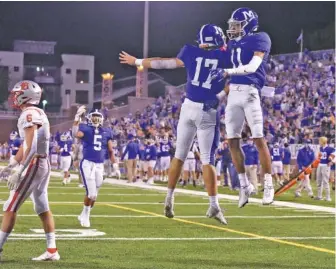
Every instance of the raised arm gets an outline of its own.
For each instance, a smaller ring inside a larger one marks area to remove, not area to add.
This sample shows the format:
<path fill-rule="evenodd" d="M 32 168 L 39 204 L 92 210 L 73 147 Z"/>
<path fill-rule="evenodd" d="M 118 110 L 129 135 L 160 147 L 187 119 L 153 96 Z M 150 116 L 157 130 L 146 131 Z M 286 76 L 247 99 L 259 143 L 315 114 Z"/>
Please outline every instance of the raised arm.
<path fill-rule="evenodd" d="M 138 59 L 135 57 L 123 51 L 119 54 L 119 59 L 121 64 L 127 64 L 133 66 L 143 66 L 144 68 L 161 69 L 174 69 L 184 67 L 184 65 L 183 61 L 175 57 L 176 58 L 164 58 L 158 57 L 152 58 Z"/>

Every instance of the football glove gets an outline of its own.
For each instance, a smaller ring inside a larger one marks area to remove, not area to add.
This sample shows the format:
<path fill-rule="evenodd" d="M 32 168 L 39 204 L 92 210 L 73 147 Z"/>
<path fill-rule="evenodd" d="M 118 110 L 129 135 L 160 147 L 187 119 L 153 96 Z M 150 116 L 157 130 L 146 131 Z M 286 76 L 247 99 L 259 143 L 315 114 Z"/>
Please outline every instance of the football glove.
<path fill-rule="evenodd" d="M 75 120 L 77 122 L 79 122 L 82 115 L 85 114 L 86 110 L 86 107 L 83 105 L 79 107 L 76 113 L 74 121 Z"/>
<path fill-rule="evenodd" d="M 222 81 L 224 78 L 224 76 L 226 73 L 225 69 L 218 68 L 210 71 L 211 79 L 211 80 L 215 80 Z"/>
<path fill-rule="evenodd" d="M 18 187 L 21 181 L 21 172 L 17 171 L 13 173 L 9 176 L 9 177 L 7 181 L 7 183 L 8 189 L 12 191 L 12 190 L 16 190 Z"/>

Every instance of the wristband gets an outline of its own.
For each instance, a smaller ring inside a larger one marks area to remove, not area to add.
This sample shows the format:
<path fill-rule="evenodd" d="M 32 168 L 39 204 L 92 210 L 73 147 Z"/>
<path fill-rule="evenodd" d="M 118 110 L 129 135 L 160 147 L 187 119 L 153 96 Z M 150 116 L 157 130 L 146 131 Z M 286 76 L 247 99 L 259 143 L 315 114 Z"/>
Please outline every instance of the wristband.
<path fill-rule="evenodd" d="M 142 63 L 144 59 L 136 59 L 135 61 L 135 65 L 138 66 L 142 66 Z"/>

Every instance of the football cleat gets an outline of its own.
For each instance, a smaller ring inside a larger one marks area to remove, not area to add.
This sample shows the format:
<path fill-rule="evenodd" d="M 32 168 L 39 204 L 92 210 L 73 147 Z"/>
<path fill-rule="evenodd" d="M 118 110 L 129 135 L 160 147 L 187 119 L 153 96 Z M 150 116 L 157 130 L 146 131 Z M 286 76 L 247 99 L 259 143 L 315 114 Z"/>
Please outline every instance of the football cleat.
<path fill-rule="evenodd" d="M 78 216 L 78 220 L 79 220 L 81 226 L 87 228 L 91 227 L 90 226 L 90 220 L 88 216 L 85 216 L 81 214 L 82 215 Z"/>
<path fill-rule="evenodd" d="M 269 205 L 273 203 L 274 197 L 274 189 L 273 185 L 269 185 L 265 184 L 264 186 L 264 190 L 262 202 L 263 205 Z"/>
<path fill-rule="evenodd" d="M 224 216 L 224 215 L 221 209 L 210 206 L 210 207 L 207 212 L 206 215 L 208 218 L 213 218 L 218 221 L 222 224 L 227 225 L 228 223 Z"/>
<path fill-rule="evenodd" d="M 170 199 L 166 198 L 165 203 L 164 211 L 164 215 L 168 218 L 173 218 L 174 216 L 173 205 L 173 201 Z"/>
<path fill-rule="evenodd" d="M 296 198 L 301 197 L 301 193 L 297 191 L 295 193 L 295 197 L 298 197 Z"/>
<path fill-rule="evenodd" d="M 248 199 L 255 190 L 252 184 L 248 184 L 250 185 L 244 187 L 240 187 L 239 194 L 239 200 L 238 207 L 241 208 L 245 206 L 248 202 Z"/>
<path fill-rule="evenodd" d="M 46 252 L 39 256 L 40 257 L 32 258 L 33 261 L 55 261 L 60 260 L 60 256 L 57 250 L 55 253 L 51 253 L 47 251 Z"/>

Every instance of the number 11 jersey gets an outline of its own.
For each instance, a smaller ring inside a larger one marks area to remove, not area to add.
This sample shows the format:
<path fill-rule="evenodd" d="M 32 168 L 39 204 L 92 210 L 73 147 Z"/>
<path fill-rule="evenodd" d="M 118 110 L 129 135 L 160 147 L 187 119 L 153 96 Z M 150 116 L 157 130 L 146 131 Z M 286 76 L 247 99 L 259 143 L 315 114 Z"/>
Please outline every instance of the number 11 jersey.
<path fill-rule="evenodd" d="M 187 98 L 194 102 L 203 103 L 207 101 L 217 100 L 217 94 L 224 89 L 225 84 L 225 80 L 211 80 L 210 71 L 219 68 L 226 68 L 230 67 L 230 63 L 229 54 L 223 49 L 218 49 L 210 50 L 202 49 L 196 46 L 189 45 L 185 45 L 178 54 L 177 58 L 183 62 L 187 72 L 186 98 Z"/>
<path fill-rule="evenodd" d="M 102 127 L 96 128 L 90 125 L 80 124 L 78 129 L 85 135 L 81 139 L 83 147 L 83 159 L 96 163 L 104 163 L 105 157 L 107 153 L 108 149 L 108 141 L 112 139 L 112 134 L 110 130 Z"/>

